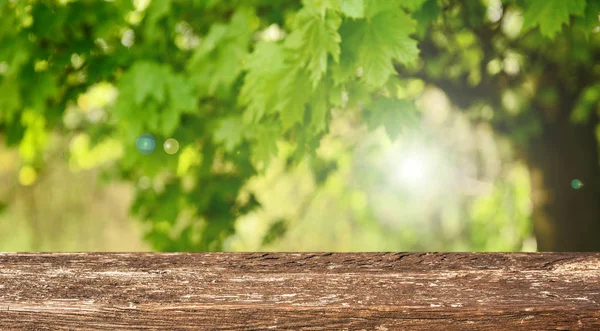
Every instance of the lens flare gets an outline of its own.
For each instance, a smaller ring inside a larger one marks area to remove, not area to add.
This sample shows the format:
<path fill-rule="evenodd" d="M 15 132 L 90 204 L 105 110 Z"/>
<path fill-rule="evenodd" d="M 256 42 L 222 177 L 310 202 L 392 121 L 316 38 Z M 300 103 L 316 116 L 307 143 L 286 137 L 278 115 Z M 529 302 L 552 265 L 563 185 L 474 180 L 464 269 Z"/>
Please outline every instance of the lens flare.
<path fill-rule="evenodd" d="M 423 154 L 416 153 L 412 153 L 403 157 L 400 161 L 399 166 L 397 170 L 397 180 L 407 185 L 411 186 L 415 186 L 421 183 L 426 180 L 428 172 L 429 167 L 427 157 Z"/>
<path fill-rule="evenodd" d="M 151 154 L 154 150 L 156 146 L 156 144 L 155 140 L 153 136 L 149 134 L 142 134 L 136 141 L 136 147 L 139 152 L 143 154 Z"/>
<path fill-rule="evenodd" d="M 163 146 L 165 152 L 170 155 L 175 154 L 177 153 L 179 148 L 179 144 L 177 140 L 172 138 L 170 138 L 166 140 Z"/>
<path fill-rule="evenodd" d="M 579 189 L 583 187 L 583 183 L 579 179 L 575 179 L 571 181 L 571 187 L 576 190 Z"/>

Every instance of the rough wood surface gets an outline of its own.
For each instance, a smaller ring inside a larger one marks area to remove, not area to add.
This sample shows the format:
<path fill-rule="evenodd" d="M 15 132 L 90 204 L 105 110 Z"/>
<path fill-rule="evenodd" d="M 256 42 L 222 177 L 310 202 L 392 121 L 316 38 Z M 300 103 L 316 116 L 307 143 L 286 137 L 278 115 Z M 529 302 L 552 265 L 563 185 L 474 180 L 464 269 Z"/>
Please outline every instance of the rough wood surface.
<path fill-rule="evenodd" d="M 140 329 L 171 330 L 185 329 L 212 330 L 558 330 L 600 330 L 600 253 L 249 253 L 170 253 L 166 254 L 140 253 L 123 254 L 105 253 L 0 253 L 0 330 L 111 329 L 115 330 Z"/>

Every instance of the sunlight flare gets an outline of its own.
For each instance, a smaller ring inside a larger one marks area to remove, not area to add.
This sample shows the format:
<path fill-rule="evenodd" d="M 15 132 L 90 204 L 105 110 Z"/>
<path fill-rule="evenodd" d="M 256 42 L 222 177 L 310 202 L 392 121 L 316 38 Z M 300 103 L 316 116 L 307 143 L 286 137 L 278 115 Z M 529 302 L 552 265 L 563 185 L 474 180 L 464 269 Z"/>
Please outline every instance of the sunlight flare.
<path fill-rule="evenodd" d="M 408 153 L 400 158 L 398 166 L 396 170 L 396 179 L 400 184 L 412 187 L 418 186 L 426 181 L 429 176 L 430 166 L 429 158 L 425 152 L 413 152 Z"/>

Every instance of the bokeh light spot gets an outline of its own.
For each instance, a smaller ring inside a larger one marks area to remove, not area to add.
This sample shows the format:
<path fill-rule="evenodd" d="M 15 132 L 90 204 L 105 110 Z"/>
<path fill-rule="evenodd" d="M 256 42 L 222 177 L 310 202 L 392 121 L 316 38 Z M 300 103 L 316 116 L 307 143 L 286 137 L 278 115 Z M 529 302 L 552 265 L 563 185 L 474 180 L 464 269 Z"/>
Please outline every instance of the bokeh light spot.
<path fill-rule="evenodd" d="M 578 179 L 573 179 L 571 182 L 571 187 L 576 190 L 581 188 L 582 186 L 583 188 L 583 183 Z"/>
<path fill-rule="evenodd" d="M 33 167 L 29 166 L 25 166 L 20 169 L 18 176 L 19 181 L 22 185 L 26 186 L 30 186 L 31 185 L 36 181 L 37 177 L 37 173 L 36 171 Z"/>
<path fill-rule="evenodd" d="M 156 146 L 156 144 L 155 140 L 153 136 L 149 134 L 142 134 L 136 141 L 136 147 L 139 152 L 143 154 L 151 154 L 154 150 Z"/>
<path fill-rule="evenodd" d="M 163 147 L 166 153 L 171 155 L 177 153 L 179 148 L 179 144 L 177 140 L 172 138 L 168 138 L 164 143 Z"/>

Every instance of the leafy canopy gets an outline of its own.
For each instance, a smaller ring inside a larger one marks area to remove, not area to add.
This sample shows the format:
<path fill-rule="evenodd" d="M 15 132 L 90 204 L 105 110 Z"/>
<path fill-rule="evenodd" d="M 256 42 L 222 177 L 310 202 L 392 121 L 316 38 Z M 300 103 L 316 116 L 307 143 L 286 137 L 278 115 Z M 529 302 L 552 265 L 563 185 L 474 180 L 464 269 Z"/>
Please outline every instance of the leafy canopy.
<path fill-rule="evenodd" d="M 35 0 L 27 1 L 0 1 L 0 129 L 8 145 L 18 145 L 26 166 L 42 169 L 48 132 L 58 130 L 66 134 L 80 132 L 92 148 L 120 141 L 117 171 L 106 171 L 109 176 L 135 181 L 151 178 L 154 188 L 139 188 L 131 212 L 149 221 L 148 239 L 160 250 L 218 250 L 233 231 L 235 218 L 253 209 L 257 203 L 253 196 L 240 199 L 238 194 L 251 176 L 266 169 L 283 144 L 293 149 L 291 163 L 307 161 L 317 167 L 323 162 L 314 154 L 322 138 L 329 131 L 333 110 L 358 110 L 371 131 L 383 126 L 392 139 L 418 115 L 413 99 L 404 97 L 398 71 L 408 76 L 424 71 L 430 76 L 456 78 L 466 73 L 474 86 L 482 82 L 482 58 L 497 63 L 476 46 L 487 38 L 477 33 L 487 24 L 499 31 L 499 24 L 486 17 L 487 1 L 397 0 L 309 0 L 301 1 L 241 0 L 149 1 Z M 572 22 L 587 39 L 598 26 L 598 0 L 513 0 L 504 2 L 505 9 L 522 16 L 528 44 L 550 43 Z M 153 134 L 159 149 L 166 138 L 176 138 L 182 147 L 175 156 L 158 151 L 148 157 L 135 151 L 135 139 L 145 132 Z M 97 83 L 117 87 L 118 95 L 93 106 L 84 102 Z M 453 37 L 463 49 L 448 48 L 423 66 L 422 49 L 446 43 Z M 584 121 L 598 96 L 596 84 L 588 88 L 575 119 Z M 184 210 L 190 211 L 197 222 L 181 221 Z M 444 35 L 443 28 L 454 32 Z"/>

